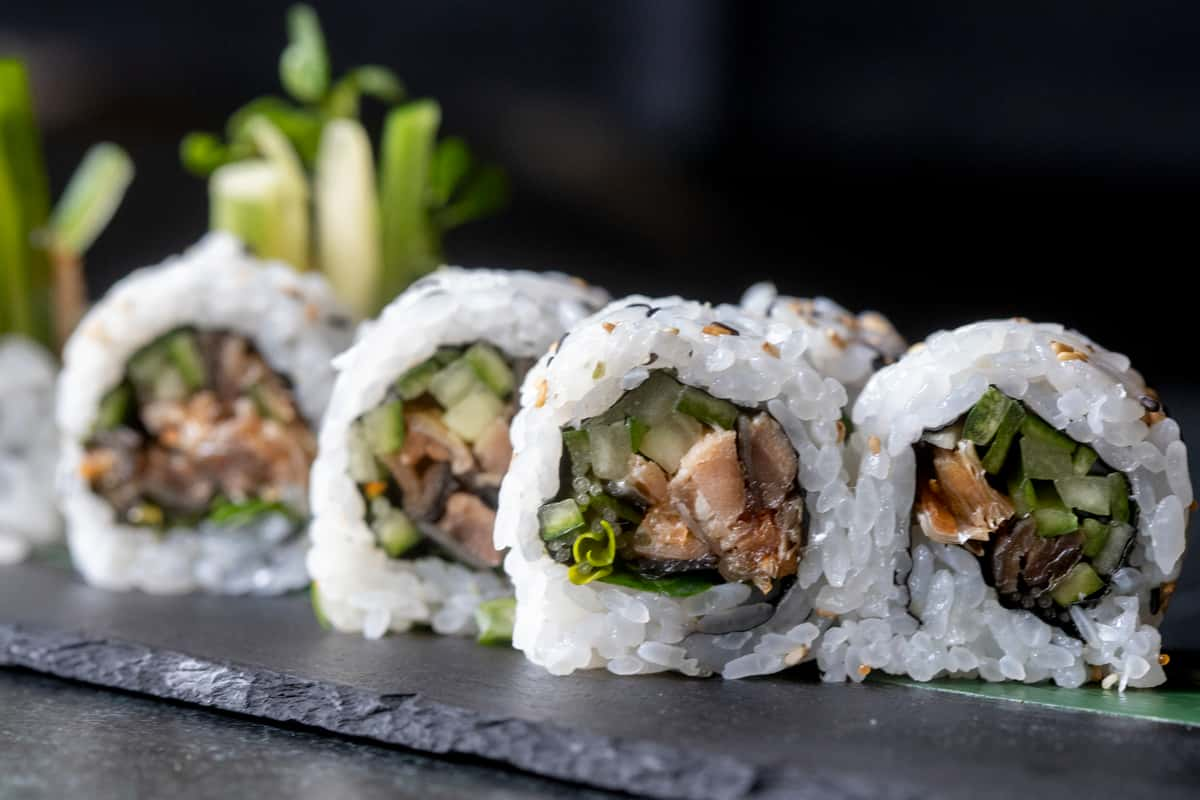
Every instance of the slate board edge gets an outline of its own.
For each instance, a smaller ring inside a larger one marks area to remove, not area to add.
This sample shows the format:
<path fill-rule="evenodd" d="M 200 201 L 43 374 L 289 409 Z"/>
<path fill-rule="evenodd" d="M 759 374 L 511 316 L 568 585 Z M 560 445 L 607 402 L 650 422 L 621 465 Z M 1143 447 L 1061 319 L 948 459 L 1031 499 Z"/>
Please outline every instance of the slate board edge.
<path fill-rule="evenodd" d="M 252 665 L 210 660 L 167 649 L 152 648 L 135 642 L 20 624 L 0 623 L 0 666 L 17 667 L 90 684 L 129 691 L 274 721 L 302 725 L 439 755 L 451 754 L 481 758 L 554 779 L 667 800 L 698 797 L 707 800 L 737 800 L 751 795 L 761 778 L 760 767 L 732 757 L 676 749 L 654 742 L 593 734 L 550 723 L 490 716 L 414 694 L 384 694 L 329 682 L 315 681 Z"/>

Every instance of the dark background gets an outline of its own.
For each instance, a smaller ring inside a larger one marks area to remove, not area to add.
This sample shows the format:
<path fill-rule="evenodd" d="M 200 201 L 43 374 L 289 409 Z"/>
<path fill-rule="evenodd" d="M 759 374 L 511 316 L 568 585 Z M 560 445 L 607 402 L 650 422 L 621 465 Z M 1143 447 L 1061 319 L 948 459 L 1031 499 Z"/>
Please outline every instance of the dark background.
<path fill-rule="evenodd" d="M 469 265 L 556 267 L 613 289 L 734 300 L 750 282 L 770 277 L 789 293 L 830 295 L 851 308 L 879 307 L 911 339 L 980 317 L 1017 315 L 1062 321 L 1129 355 L 1152 383 L 1200 411 L 1189 341 L 1200 152 L 1200 8 L 1167 2 L 1053 4 L 1022 11 L 976 3 L 764 3 L 705 0 L 611 0 L 587 4 L 546 0 L 317 3 L 337 72 L 363 62 L 396 68 L 413 94 L 442 101 L 445 132 L 465 135 L 478 151 L 509 168 L 514 200 L 504 216 L 457 231 L 447 241 L 449 260 Z M 254 96 L 278 92 L 277 60 L 284 41 L 284 2 L 45 2 L 19 5 L 9 0 L 0 13 L 0 49 L 31 59 L 56 191 L 90 142 L 107 137 L 131 150 L 139 171 L 126 205 L 88 259 L 94 293 L 132 267 L 157 261 L 197 239 L 206 223 L 206 185 L 180 168 L 176 144 L 188 129 L 220 129 L 231 110 Z M 1171 623 L 1185 642 L 1200 647 L 1200 603 L 1182 602 Z"/>

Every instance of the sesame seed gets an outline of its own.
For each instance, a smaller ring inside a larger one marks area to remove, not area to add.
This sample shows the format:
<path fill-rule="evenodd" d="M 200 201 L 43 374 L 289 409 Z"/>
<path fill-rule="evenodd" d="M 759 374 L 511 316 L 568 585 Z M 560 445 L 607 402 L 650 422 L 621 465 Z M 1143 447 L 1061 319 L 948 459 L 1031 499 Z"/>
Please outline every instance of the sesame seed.
<path fill-rule="evenodd" d="M 784 663 L 788 666 L 794 666 L 802 661 L 806 657 L 809 652 L 809 647 L 802 645 L 789 651 L 784 657 Z"/>
<path fill-rule="evenodd" d="M 670 335 L 678 335 L 680 331 L 678 327 L 669 327 L 665 328 L 663 332 Z"/>
<path fill-rule="evenodd" d="M 837 331 L 831 328 L 827 328 L 825 331 L 826 336 L 834 346 L 840 349 L 845 349 L 848 345 L 847 340 Z"/>
<path fill-rule="evenodd" d="M 1171 659 L 1168 653 L 1161 653 L 1158 658 L 1158 662 L 1160 666 L 1165 666 L 1169 664 Z"/>
<path fill-rule="evenodd" d="M 836 428 L 837 436 L 836 441 L 841 444 L 844 440 L 846 435 L 846 427 L 844 422 L 840 419 L 835 422 Z"/>
<path fill-rule="evenodd" d="M 865 677 L 872 671 L 870 667 L 864 664 L 860 664 L 857 669 L 858 675 Z"/>
<path fill-rule="evenodd" d="M 777 359 L 780 358 L 780 349 L 775 345 L 769 342 L 763 342 L 762 346 L 762 350 L 772 357 Z"/>
<path fill-rule="evenodd" d="M 615 323 L 609 322 L 604 322 L 601 327 L 608 333 L 612 333 L 617 326 Z"/>
<path fill-rule="evenodd" d="M 544 406 L 548 395 L 548 381 L 544 378 L 540 378 L 537 383 L 537 393 L 535 403 L 535 407 L 540 408 Z"/>
<path fill-rule="evenodd" d="M 878 455 L 881 451 L 881 441 L 878 436 L 874 435 L 868 436 L 868 446 L 873 455 Z"/>
<path fill-rule="evenodd" d="M 713 336 L 730 335 L 739 335 L 736 330 L 728 326 L 718 322 L 712 322 L 702 328 L 702 333 Z"/>

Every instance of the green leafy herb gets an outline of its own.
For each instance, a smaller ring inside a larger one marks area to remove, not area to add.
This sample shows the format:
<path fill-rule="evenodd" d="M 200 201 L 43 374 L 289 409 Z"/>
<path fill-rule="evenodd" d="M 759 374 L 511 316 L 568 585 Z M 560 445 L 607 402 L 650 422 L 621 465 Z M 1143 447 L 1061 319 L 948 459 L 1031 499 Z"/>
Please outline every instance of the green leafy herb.
<path fill-rule="evenodd" d="M 321 100 L 328 90 L 330 81 L 330 63 L 322 31 L 315 11 L 307 5 L 295 5 L 288 11 L 288 25 L 289 43 L 281 55 L 280 64 L 280 77 L 284 88 L 297 99 L 304 102 L 315 102 Z"/>
<path fill-rule="evenodd" d="M 697 594 L 710 588 L 715 584 L 710 580 L 700 575 L 684 574 L 663 577 L 658 579 L 644 577 L 633 572 L 621 571 L 612 573 L 599 579 L 603 582 L 617 585 L 641 591 L 651 592 L 672 597 L 685 597 Z"/>
<path fill-rule="evenodd" d="M 217 524 L 233 526 L 247 523 L 261 516 L 271 513 L 278 513 L 290 518 L 295 515 L 287 506 L 280 502 L 274 502 L 257 499 L 251 499 L 240 502 L 233 502 L 223 498 L 218 498 L 212 503 L 207 519 Z"/>

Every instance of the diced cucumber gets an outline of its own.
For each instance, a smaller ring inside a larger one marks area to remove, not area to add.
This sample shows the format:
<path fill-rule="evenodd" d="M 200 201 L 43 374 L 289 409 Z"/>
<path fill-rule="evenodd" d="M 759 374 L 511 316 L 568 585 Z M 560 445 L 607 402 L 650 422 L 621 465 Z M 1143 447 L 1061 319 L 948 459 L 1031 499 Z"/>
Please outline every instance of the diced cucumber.
<path fill-rule="evenodd" d="M 713 397 L 705 392 L 693 387 L 685 387 L 680 394 L 675 404 L 675 410 L 693 417 L 701 421 L 727 430 L 732 429 L 736 422 L 738 414 L 738 408 L 729 401 Z"/>
<path fill-rule="evenodd" d="M 567 429 L 562 432 L 564 445 L 570 458 L 572 474 L 576 476 L 586 475 L 591 466 L 590 444 L 587 430 L 581 429 Z"/>
<path fill-rule="evenodd" d="M 151 400 L 175 400 L 184 398 L 187 393 L 187 385 L 169 356 L 166 340 L 160 340 L 144 348 L 133 356 L 127 366 L 127 372 L 140 398 Z"/>
<path fill-rule="evenodd" d="M 372 528 L 380 545 L 389 557 L 398 558 L 411 549 L 422 540 L 422 535 L 417 527 L 403 511 L 395 508 L 383 497 L 378 497 L 371 501 L 371 509 L 373 517 Z"/>
<path fill-rule="evenodd" d="M 556 539 L 584 527 L 586 523 L 580 508 L 574 499 L 569 498 L 561 501 L 544 504 L 538 511 L 538 516 L 540 533 L 543 540 L 549 540 Z"/>
<path fill-rule="evenodd" d="M 1077 443 L 1065 434 L 1057 430 L 1038 417 L 1032 414 L 1027 414 L 1021 426 L 1021 431 L 1024 437 L 1034 439 L 1046 445 L 1070 454 L 1076 449 Z"/>
<path fill-rule="evenodd" d="M 1109 537 L 1109 525 L 1092 518 L 1083 519 L 1080 527 L 1085 537 L 1085 543 L 1083 549 L 1083 556 L 1093 558 L 1101 553 Z"/>
<path fill-rule="evenodd" d="M 1035 437 L 1023 436 L 1020 441 L 1022 468 L 1027 477 L 1040 480 L 1049 480 L 1074 475 L 1071 453 L 1046 443 Z"/>
<path fill-rule="evenodd" d="M 1066 607 L 1082 601 L 1104 587 L 1104 582 L 1090 565 L 1081 562 L 1074 565 L 1070 571 L 1053 588 L 1051 594 L 1055 603 L 1062 607 Z"/>
<path fill-rule="evenodd" d="M 129 385 L 125 383 L 121 383 L 106 393 L 101 402 L 98 410 L 93 429 L 94 432 L 103 432 L 112 430 L 120 426 L 125 420 L 130 408 L 131 392 Z"/>
<path fill-rule="evenodd" d="M 467 349 L 463 357 L 472 367 L 482 382 L 486 385 L 501 398 L 507 397 L 514 387 L 515 383 L 515 376 L 506 361 L 496 349 L 484 343 L 476 343 Z"/>
<path fill-rule="evenodd" d="M 1033 513 L 1033 517 L 1036 523 L 1038 535 L 1047 538 L 1055 537 L 1071 533 L 1079 528 L 1079 521 L 1075 514 L 1070 512 L 1052 508 L 1038 508 Z"/>
<path fill-rule="evenodd" d="M 469 395 L 488 390 L 482 383 L 469 363 L 463 359 L 459 359 L 442 368 L 430 379 L 429 390 L 444 410 L 453 407 Z"/>
<path fill-rule="evenodd" d="M 601 514 L 602 518 L 609 519 L 605 515 L 605 511 L 611 511 L 613 519 L 608 521 L 623 520 L 637 525 L 643 520 L 643 514 L 635 507 L 613 496 L 601 493 L 590 497 L 588 507 Z"/>
<path fill-rule="evenodd" d="M 404 444 L 405 434 L 404 403 L 400 400 L 392 400 L 366 413 L 361 419 L 362 431 L 373 455 L 384 456 L 400 451 Z"/>
<path fill-rule="evenodd" d="M 1096 571 L 1101 575 L 1108 576 L 1119 568 L 1128 544 L 1135 532 L 1131 525 L 1120 522 L 1114 522 L 1109 525 L 1108 536 L 1100 552 L 1092 558 L 1092 563 Z"/>
<path fill-rule="evenodd" d="M 450 346 L 444 346 L 438 348 L 432 358 L 441 366 L 445 366 L 459 359 L 462 355 L 462 349 Z"/>
<path fill-rule="evenodd" d="M 485 601 L 479 604 L 474 611 L 474 617 L 478 631 L 477 642 L 486 645 L 504 644 L 511 641 L 515 618 L 515 597 L 505 597 Z"/>
<path fill-rule="evenodd" d="M 1070 510 L 1060 497 L 1053 483 L 1046 481 L 1032 481 L 1035 493 L 1034 509 L 1044 508 L 1045 509 L 1052 509 L 1065 512 Z"/>
<path fill-rule="evenodd" d="M 1105 477 L 1109 483 L 1111 516 L 1115 521 L 1126 523 L 1130 521 L 1130 491 L 1128 481 L 1124 474 L 1118 472 L 1114 472 Z"/>
<path fill-rule="evenodd" d="M 969 411 L 964 424 L 962 436 L 980 446 L 986 445 L 991 442 L 1008 412 L 1009 407 L 1016 403 L 994 387 L 989 387 Z"/>
<path fill-rule="evenodd" d="M 1008 482 L 1008 492 L 1018 515 L 1023 516 L 1032 512 L 1037 506 L 1037 500 L 1036 491 L 1032 480 L 1025 478 L 1018 473 L 1013 473 Z"/>
<path fill-rule="evenodd" d="M 1015 437 L 1021 426 L 1026 415 L 1023 407 L 1020 403 L 1012 402 L 1007 408 L 989 447 L 981 460 L 982 465 L 987 473 L 993 475 L 999 474 L 1004 466 Z"/>
<path fill-rule="evenodd" d="M 165 365 L 148 389 L 150 400 L 167 401 L 177 401 L 185 399 L 189 392 L 187 384 L 177 369 L 170 365 Z"/>
<path fill-rule="evenodd" d="M 652 427 L 664 420 L 674 413 L 675 405 L 683 386 L 664 370 L 654 370 L 644 382 L 624 395 L 615 405 L 595 421 L 608 423 L 622 420 L 628 416 L 635 417 Z"/>
<path fill-rule="evenodd" d="M 624 477 L 628 471 L 630 459 L 633 453 L 631 442 L 630 431 L 622 420 L 621 422 L 593 425 L 587 428 L 590 445 L 590 457 L 592 473 L 598 478 L 606 480 L 616 480 Z"/>
<path fill-rule="evenodd" d="M 172 335 L 167 342 L 167 352 L 172 363 L 178 371 L 189 391 L 195 391 L 203 387 L 207 381 L 206 368 L 194 335 L 186 331 L 181 331 Z"/>
<path fill-rule="evenodd" d="M 434 375 L 440 370 L 441 366 L 434 358 L 430 358 L 405 372 L 396 382 L 395 387 L 402 400 L 413 400 L 427 392 Z"/>
<path fill-rule="evenodd" d="M 482 387 L 461 400 L 446 411 L 442 419 L 446 426 L 468 443 L 474 443 L 494 421 L 501 416 L 504 406 L 503 401 L 489 390 Z"/>
<path fill-rule="evenodd" d="M 626 417 L 626 424 L 629 431 L 631 446 L 634 452 L 640 450 L 641 444 L 648 427 L 642 420 L 636 417 Z"/>
<path fill-rule="evenodd" d="M 703 426 L 692 417 L 681 414 L 674 414 L 648 429 L 642 439 L 640 452 L 655 462 L 670 475 L 676 472 L 683 457 L 699 439 L 703 434 Z"/>
<path fill-rule="evenodd" d="M 379 480 L 383 477 L 381 468 L 375 458 L 361 422 L 356 422 L 349 428 L 347 446 L 348 462 L 347 469 L 350 477 L 355 483 L 364 484 Z"/>
<path fill-rule="evenodd" d="M 1110 512 L 1110 489 L 1107 479 L 1102 477 L 1071 476 L 1057 479 L 1054 483 L 1058 493 L 1066 505 L 1074 509 L 1106 517 Z"/>
<path fill-rule="evenodd" d="M 1073 464 L 1075 475 L 1086 476 L 1098 459 L 1097 453 L 1090 447 L 1080 444 L 1075 452 L 1073 456 Z"/>

